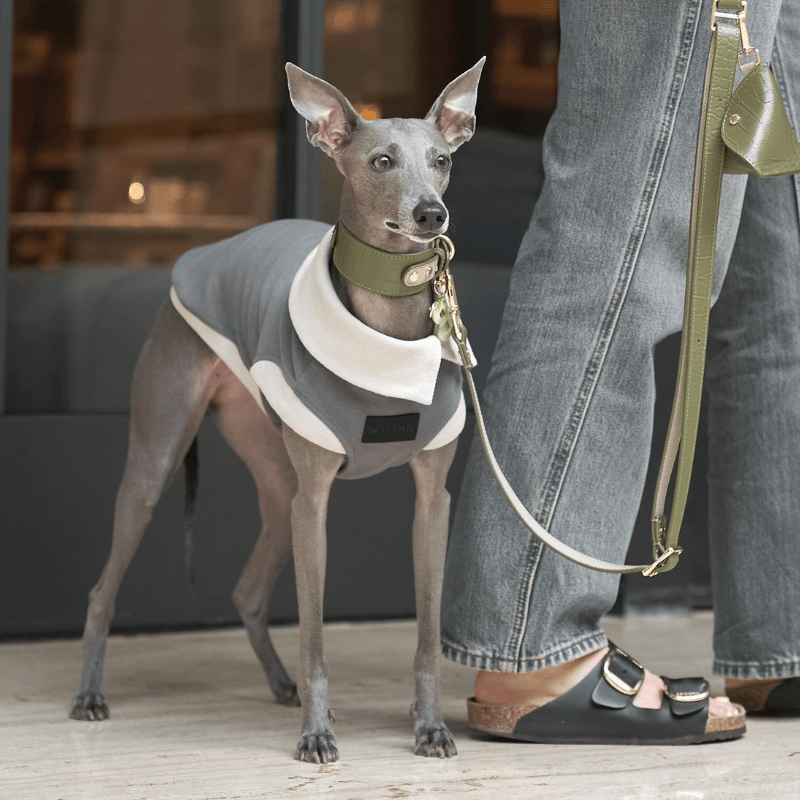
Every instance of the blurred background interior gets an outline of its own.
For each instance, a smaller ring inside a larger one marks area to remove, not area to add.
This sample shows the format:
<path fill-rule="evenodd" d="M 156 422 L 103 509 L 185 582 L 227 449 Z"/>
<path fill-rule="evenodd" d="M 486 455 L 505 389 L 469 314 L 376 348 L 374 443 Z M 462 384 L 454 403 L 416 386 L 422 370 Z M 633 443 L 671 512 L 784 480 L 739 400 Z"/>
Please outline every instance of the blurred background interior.
<path fill-rule="evenodd" d="M 0 133 L 0 167 L 8 163 L 8 194 L 0 193 L 0 210 L 6 218 L 0 332 L 0 636 L 75 634 L 82 626 L 86 597 L 108 553 L 114 497 L 124 462 L 131 373 L 150 323 L 169 286 L 169 268 L 182 252 L 277 218 L 297 216 L 335 222 L 342 179 L 332 162 L 306 143 L 304 128 L 289 103 L 282 64 L 289 59 L 341 88 L 365 118 L 424 115 L 446 83 L 487 55 L 477 111 L 479 133 L 457 155 L 446 201 L 451 212 L 459 292 L 484 383 L 516 252 L 542 184 L 541 137 L 556 103 L 559 32 L 557 0 L 155 0 L 16 0 L 3 4 L 0 38 L 0 118 L 11 121 Z M 129 630 L 229 624 L 237 619 L 229 595 L 259 528 L 250 476 L 206 420 L 200 434 L 201 481 L 196 553 L 197 591 L 193 599 L 182 580 L 181 487 L 166 494 L 119 596 L 116 628 Z M 409 534 L 413 488 L 405 468 L 362 482 L 340 482 L 332 502 L 326 612 L 332 619 L 410 616 L 414 611 Z M 695 554 L 680 574 L 661 577 L 657 586 L 625 578 L 617 607 L 699 608 L 709 604 L 703 479 L 693 489 L 684 535 Z M 674 342 L 667 342 L 658 353 L 660 397 L 655 439 L 661 441 L 674 377 Z M 279 622 L 296 619 L 291 573 L 277 589 L 272 613 Z M 643 509 L 631 557 L 647 560 L 647 509 Z M 471 432 L 470 421 L 451 478 L 451 493 L 457 495 Z M 701 445 L 697 472 L 702 478 L 704 453 Z"/>

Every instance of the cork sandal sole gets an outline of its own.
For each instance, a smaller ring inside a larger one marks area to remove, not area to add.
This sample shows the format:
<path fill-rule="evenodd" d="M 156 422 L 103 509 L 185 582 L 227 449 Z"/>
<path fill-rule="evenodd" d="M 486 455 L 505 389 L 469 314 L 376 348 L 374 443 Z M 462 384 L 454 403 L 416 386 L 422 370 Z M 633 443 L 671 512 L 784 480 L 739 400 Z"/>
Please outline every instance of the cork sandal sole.
<path fill-rule="evenodd" d="M 574 723 L 575 733 L 568 738 L 551 738 L 544 734 L 535 738 L 522 737 L 514 732 L 517 723 L 520 719 L 541 706 L 536 704 L 492 704 L 482 703 L 471 697 L 467 700 L 468 710 L 468 725 L 472 730 L 497 737 L 548 744 L 564 743 L 581 744 L 671 745 L 681 745 L 725 740 L 739 738 L 746 732 L 746 716 L 744 708 L 738 704 L 734 704 L 735 712 L 728 717 L 709 715 L 706 721 L 705 731 L 701 734 L 674 737 L 669 739 L 649 739 L 638 737 L 616 738 L 605 736 L 600 737 L 582 736 L 580 732 L 580 724 L 578 719 Z"/>

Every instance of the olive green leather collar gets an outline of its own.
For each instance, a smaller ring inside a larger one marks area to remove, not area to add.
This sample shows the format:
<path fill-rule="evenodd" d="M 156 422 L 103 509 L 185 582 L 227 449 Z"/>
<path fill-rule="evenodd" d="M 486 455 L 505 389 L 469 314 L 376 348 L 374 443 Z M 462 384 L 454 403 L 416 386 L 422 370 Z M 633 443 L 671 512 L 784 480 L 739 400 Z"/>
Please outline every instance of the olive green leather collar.
<path fill-rule="evenodd" d="M 353 284 L 372 292 L 387 296 L 408 296 L 422 292 L 426 286 L 436 275 L 445 261 L 445 247 L 439 239 L 435 240 L 434 247 L 421 253 L 407 254 L 392 253 L 370 246 L 358 238 L 341 223 L 337 222 L 332 234 L 333 262 L 338 271 Z"/>

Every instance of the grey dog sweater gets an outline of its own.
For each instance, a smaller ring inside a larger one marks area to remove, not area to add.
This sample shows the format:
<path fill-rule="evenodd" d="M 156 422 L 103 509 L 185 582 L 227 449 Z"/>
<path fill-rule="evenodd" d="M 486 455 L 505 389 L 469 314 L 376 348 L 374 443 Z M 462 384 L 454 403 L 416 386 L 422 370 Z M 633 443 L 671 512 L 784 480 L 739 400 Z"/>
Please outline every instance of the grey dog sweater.
<path fill-rule="evenodd" d="M 345 454 L 347 458 L 338 478 L 362 478 L 403 463 L 422 450 L 439 448 L 456 438 L 464 426 L 465 409 L 457 351 L 450 341 L 444 345 L 433 335 L 412 343 L 388 337 L 366 326 L 348 312 L 336 294 L 329 274 L 331 228 L 321 223 L 288 220 L 262 225 L 226 240 L 186 252 L 173 267 L 171 299 L 178 312 L 243 383 L 275 423 L 285 422 L 303 437 L 328 450 Z"/>

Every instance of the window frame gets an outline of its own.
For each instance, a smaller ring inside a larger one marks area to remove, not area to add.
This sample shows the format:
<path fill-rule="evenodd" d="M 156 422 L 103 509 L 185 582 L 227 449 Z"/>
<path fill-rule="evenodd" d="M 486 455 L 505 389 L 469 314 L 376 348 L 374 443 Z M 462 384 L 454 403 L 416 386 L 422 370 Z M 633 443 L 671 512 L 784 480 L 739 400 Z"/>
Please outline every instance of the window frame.
<path fill-rule="evenodd" d="M 5 415 L 6 385 L 6 332 L 7 316 L 6 307 L 7 299 L 6 286 L 9 206 L 10 160 L 12 55 L 13 51 L 13 0 L 4 0 L 0 4 L 0 120 L 5 120 L 0 125 L 0 175 L 5 176 L 0 189 L 0 219 L 2 223 L 0 234 L 0 247 L 2 251 L 2 259 L 0 271 L 0 416 Z"/>

